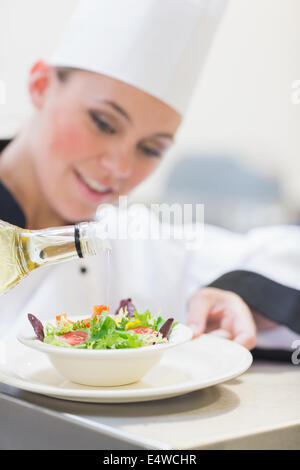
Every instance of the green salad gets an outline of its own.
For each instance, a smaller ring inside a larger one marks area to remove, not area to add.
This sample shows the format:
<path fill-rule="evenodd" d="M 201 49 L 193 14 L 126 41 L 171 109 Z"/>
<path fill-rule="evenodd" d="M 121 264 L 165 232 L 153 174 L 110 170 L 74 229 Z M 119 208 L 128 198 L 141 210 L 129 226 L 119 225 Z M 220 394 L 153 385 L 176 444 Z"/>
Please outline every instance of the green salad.
<path fill-rule="evenodd" d="M 32 314 L 28 314 L 28 318 L 35 332 L 37 339 L 51 345 L 68 348 L 85 349 L 114 349 L 135 348 L 159 344 L 167 343 L 174 326 L 178 323 L 172 318 L 165 319 L 160 316 L 155 317 L 147 310 L 143 313 L 138 313 L 131 299 L 125 299 L 120 302 L 120 305 L 114 315 L 110 315 L 108 306 L 102 305 L 97 305 L 93 307 L 93 312 L 90 317 L 79 320 L 75 322 L 69 319 L 66 314 L 58 315 L 54 324 L 49 322 L 44 327 L 40 320 Z"/>

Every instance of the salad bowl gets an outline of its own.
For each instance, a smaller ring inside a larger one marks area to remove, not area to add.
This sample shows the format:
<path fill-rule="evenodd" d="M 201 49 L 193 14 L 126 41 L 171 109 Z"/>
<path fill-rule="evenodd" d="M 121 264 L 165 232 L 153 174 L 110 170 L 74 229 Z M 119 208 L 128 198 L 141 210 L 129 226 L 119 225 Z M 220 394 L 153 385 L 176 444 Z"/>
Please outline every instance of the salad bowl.
<path fill-rule="evenodd" d="M 95 387 L 116 386 L 125 385 L 139 381 L 159 363 L 165 351 L 180 345 L 192 339 L 192 332 L 190 328 L 182 324 L 177 323 L 172 330 L 167 341 L 160 344 L 152 344 L 140 347 L 117 349 L 84 349 L 68 347 L 61 347 L 41 341 L 34 335 L 30 325 L 25 325 L 16 337 L 22 344 L 35 350 L 39 353 L 46 354 L 50 362 L 59 373 L 67 379 L 78 384 Z M 75 322 L 80 321 L 79 317 L 70 317 L 70 321 Z M 44 329 L 48 323 L 56 320 L 48 320 L 44 325 Z"/>

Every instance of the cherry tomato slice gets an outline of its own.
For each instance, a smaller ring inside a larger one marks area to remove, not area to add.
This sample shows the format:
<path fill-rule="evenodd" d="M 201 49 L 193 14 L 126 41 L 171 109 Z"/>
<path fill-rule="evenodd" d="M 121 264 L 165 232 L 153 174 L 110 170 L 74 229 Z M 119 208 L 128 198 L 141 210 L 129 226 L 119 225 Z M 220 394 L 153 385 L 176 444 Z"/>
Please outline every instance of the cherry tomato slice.
<path fill-rule="evenodd" d="M 158 333 L 157 331 L 151 328 L 145 327 L 137 327 L 135 328 L 129 329 L 129 331 L 133 331 L 137 333 L 138 334 L 153 334 L 153 333 L 157 335 Z"/>
<path fill-rule="evenodd" d="M 63 334 L 62 333 L 59 337 L 63 339 L 65 341 L 72 346 L 80 344 L 85 341 L 86 341 L 88 335 L 86 332 L 80 331 L 73 331 L 75 332 L 70 332 Z"/>

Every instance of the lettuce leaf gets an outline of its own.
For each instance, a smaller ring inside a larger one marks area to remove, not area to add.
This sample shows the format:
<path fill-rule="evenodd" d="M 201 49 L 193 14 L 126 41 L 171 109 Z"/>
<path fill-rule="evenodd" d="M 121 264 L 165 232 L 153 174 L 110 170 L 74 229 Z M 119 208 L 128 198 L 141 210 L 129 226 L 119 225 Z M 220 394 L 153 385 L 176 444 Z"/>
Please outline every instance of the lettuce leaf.
<path fill-rule="evenodd" d="M 47 336 L 45 336 L 44 341 L 44 343 L 55 346 L 71 348 L 73 347 L 65 341 L 59 338 L 60 337 L 55 335 L 55 334 L 51 334 Z"/>
<path fill-rule="evenodd" d="M 134 317 L 129 319 L 127 325 L 131 328 L 141 327 L 145 327 L 155 329 L 156 323 L 156 318 L 151 316 L 151 314 L 149 310 L 147 310 L 143 313 L 134 312 Z"/>
<path fill-rule="evenodd" d="M 54 325 L 50 323 L 47 323 L 45 327 L 45 337 L 49 335 L 58 335 L 66 333 L 73 331 L 73 323 L 68 321 L 68 320 L 63 319 Z"/>
<path fill-rule="evenodd" d="M 134 348 L 142 346 L 142 338 L 137 334 L 133 332 L 126 332 L 119 329 L 115 321 L 107 314 L 100 317 L 96 317 L 91 321 L 87 340 L 85 343 L 87 348 L 98 349 L 111 349 L 130 348 Z"/>

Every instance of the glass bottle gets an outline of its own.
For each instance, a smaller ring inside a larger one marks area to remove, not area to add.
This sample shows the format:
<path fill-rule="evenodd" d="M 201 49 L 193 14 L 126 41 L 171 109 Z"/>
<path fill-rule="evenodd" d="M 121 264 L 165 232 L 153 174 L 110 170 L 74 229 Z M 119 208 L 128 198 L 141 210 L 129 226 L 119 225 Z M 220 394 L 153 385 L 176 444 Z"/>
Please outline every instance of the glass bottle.
<path fill-rule="evenodd" d="M 102 237 L 97 222 L 84 222 L 64 227 L 50 228 L 39 230 L 29 230 L 23 229 L 0 220 L 0 294 L 7 292 L 17 284 L 33 270 L 40 267 L 65 261 L 78 257 L 82 258 L 92 255 L 96 255 L 104 250 L 110 250 L 110 245 L 108 241 Z"/>

